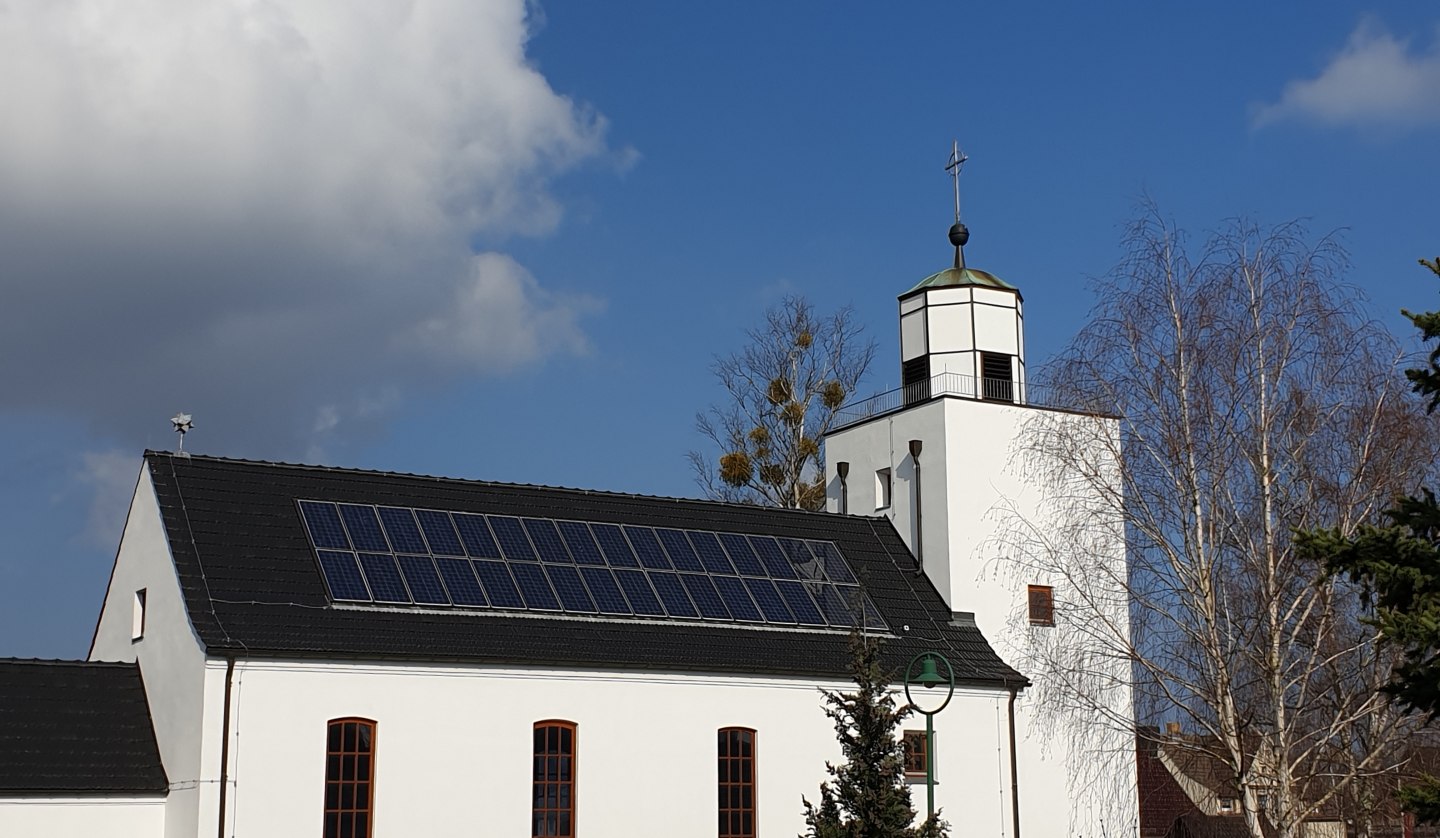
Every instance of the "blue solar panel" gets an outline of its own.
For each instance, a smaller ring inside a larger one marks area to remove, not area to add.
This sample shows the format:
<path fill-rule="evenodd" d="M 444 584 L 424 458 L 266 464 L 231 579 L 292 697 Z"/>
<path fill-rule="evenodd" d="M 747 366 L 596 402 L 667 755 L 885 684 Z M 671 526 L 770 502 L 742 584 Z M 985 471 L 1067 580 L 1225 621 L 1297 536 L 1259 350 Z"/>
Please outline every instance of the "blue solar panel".
<path fill-rule="evenodd" d="M 702 616 L 708 619 L 730 619 L 731 615 L 708 576 L 696 574 L 679 574 L 681 581 Z"/>
<path fill-rule="evenodd" d="M 339 601 L 350 601 L 367 602 L 371 599 L 353 553 L 319 550 L 317 555 L 332 599 Z"/>
<path fill-rule="evenodd" d="M 557 523 L 563 538 L 571 554 L 578 564 L 602 566 L 606 564 L 604 557 L 590 532 L 589 527 L 584 523 L 569 521 L 562 521 Z"/>
<path fill-rule="evenodd" d="M 857 580 L 833 543 L 812 541 L 807 544 L 815 554 L 821 558 L 827 575 L 833 581 L 845 584 L 856 584 Z"/>
<path fill-rule="evenodd" d="M 518 586 L 525 600 L 526 607 L 533 610 L 560 610 L 560 605 L 541 566 L 537 564 L 522 562 L 512 562 L 510 566 Z"/>
<path fill-rule="evenodd" d="M 590 527 L 609 564 L 613 567 L 639 567 L 639 562 L 625 537 L 617 525 L 592 523 Z"/>
<path fill-rule="evenodd" d="M 623 569 L 617 569 L 613 571 L 633 610 L 637 615 L 654 616 L 662 616 L 666 613 L 643 571 Z"/>
<path fill-rule="evenodd" d="M 736 574 L 736 569 L 722 548 L 718 539 L 713 533 L 691 531 L 687 533 L 706 571 L 715 574 Z"/>
<path fill-rule="evenodd" d="M 596 613 L 596 607 L 580 577 L 578 570 L 572 565 L 547 565 L 545 569 L 564 609 L 568 612 L 583 613 Z"/>
<path fill-rule="evenodd" d="M 505 556 L 510 561 L 538 561 L 520 522 L 517 518 L 491 515 L 487 518 Z"/>
<path fill-rule="evenodd" d="M 416 516 L 432 554 L 439 556 L 465 556 L 465 551 L 453 528 L 449 513 L 432 510 L 416 510 Z"/>
<path fill-rule="evenodd" d="M 622 527 L 642 565 L 649 569 L 667 570 L 672 569 L 672 565 L 661 547 L 652 530 L 648 527 L 642 527 L 626 525 Z"/>
<path fill-rule="evenodd" d="M 769 575 L 752 548 L 745 536 L 736 534 L 722 533 L 717 535 L 741 575 L 746 576 L 765 577 Z"/>
<path fill-rule="evenodd" d="M 675 573 L 669 572 L 653 571 L 648 574 L 651 582 L 664 605 L 668 614 L 673 617 L 694 618 L 699 616 L 685 591 L 684 587 Z"/>
<path fill-rule="evenodd" d="M 483 607 L 487 606 L 488 602 L 475 576 L 470 562 L 464 559 L 446 558 L 435 558 L 440 574 L 454 604 L 458 606 Z"/>
<path fill-rule="evenodd" d="M 581 566 L 579 570 L 592 594 L 598 610 L 601 614 L 628 615 L 633 612 L 621 591 L 610 569 L 602 567 Z"/>
<path fill-rule="evenodd" d="M 855 619 L 848 604 L 844 601 L 834 585 L 822 583 L 804 583 L 809 592 L 816 601 L 827 620 L 832 626 L 847 627 L 854 625 Z M 854 606 L 860 607 L 857 601 Z"/>
<path fill-rule="evenodd" d="M 785 602 L 800 624 L 826 626 L 827 622 L 800 582 L 777 580 L 775 584 Z"/>
<path fill-rule="evenodd" d="M 339 511 L 352 542 L 357 550 L 373 552 L 390 552 L 390 546 L 385 538 L 373 507 L 347 504 L 339 504 Z"/>
<path fill-rule="evenodd" d="M 489 600 L 493 607 L 519 609 L 525 607 L 525 601 L 518 590 L 506 564 L 501 561 L 475 560 L 472 564 Z"/>
<path fill-rule="evenodd" d="M 473 558 L 490 559 L 500 559 L 502 556 L 483 515 L 456 513 L 452 517 L 465 546 L 467 554 Z"/>
<path fill-rule="evenodd" d="M 620 616 L 663 617 L 844 628 L 862 620 L 867 627 L 885 628 L 885 623 L 833 543 L 764 536 L 429 510 L 300 500 L 300 509 L 332 601 L 549 611 Z"/>
<path fill-rule="evenodd" d="M 712 577 L 714 584 L 732 616 L 737 620 L 764 623 L 765 619 L 752 600 L 740 578 L 733 576 L 717 576 Z"/>
<path fill-rule="evenodd" d="M 376 602 L 408 604 L 412 602 L 410 595 L 404 585 L 396 565 L 394 556 L 389 554 L 359 553 L 359 559 L 370 588 Z"/>
<path fill-rule="evenodd" d="M 779 538 L 778 541 L 785 556 L 790 562 L 799 578 L 805 579 L 824 580 L 824 574 L 820 560 L 814 556 L 804 542 L 795 539 Z"/>
<path fill-rule="evenodd" d="M 347 550 L 351 548 L 333 504 L 307 501 L 301 501 L 300 505 L 312 542 L 316 548 Z"/>
<path fill-rule="evenodd" d="M 384 529 L 392 548 L 396 552 L 424 554 L 429 552 L 416 524 L 412 510 L 403 508 L 380 507 L 378 511 Z"/>
<path fill-rule="evenodd" d="M 796 620 L 771 580 L 754 578 L 745 578 L 743 582 L 768 621 L 772 623 L 793 624 Z"/>
<path fill-rule="evenodd" d="M 674 566 L 678 570 L 702 573 L 706 570 L 686 536 L 684 532 L 678 530 L 657 528 L 655 532 Z"/>
<path fill-rule="evenodd" d="M 864 609 L 865 625 L 868 628 L 881 629 L 888 629 L 888 627 L 878 610 L 870 600 L 868 596 L 861 594 Z"/>
<path fill-rule="evenodd" d="M 450 599 L 441 583 L 432 559 L 426 556 L 399 555 L 398 560 L 401 570 L 414 601 L 419 604 L 436 605 L 450 605 Z"/>
<path fill-rule="evenodd" d="M 794 579 L 798 578 L 794 568 L 789 560 L 784 554 L 774 538 L 758 536 L 749 536 L 749 540 L 766 569 L 769 575 L 777 579 Z"/>
<path fill-rule="evenodd" d="M 542 561 L 553 563 L 574 563 L 562 540 L 554 522 L 548 520 L 523 518 L 523 525 L 530 537 Z"/>

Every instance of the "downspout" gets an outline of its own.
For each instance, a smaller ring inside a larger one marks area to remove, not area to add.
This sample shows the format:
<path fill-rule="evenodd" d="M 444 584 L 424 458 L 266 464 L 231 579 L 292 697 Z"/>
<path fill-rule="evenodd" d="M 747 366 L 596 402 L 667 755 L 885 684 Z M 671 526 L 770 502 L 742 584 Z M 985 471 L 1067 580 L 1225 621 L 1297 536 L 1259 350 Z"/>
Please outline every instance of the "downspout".
<path fill-rule="evenodd" d="M 917 562 L 917 574 L 923 573 L 923 546 L 921 469 L 920 456 L 923 445 L 922 441 L 917 439 L 911 439 L 908 444 L 910 454 L 913 462 L 914 476 L 915 520 L 915 554 Z"/>
<path fill-rule="evenodd" d="M 1020 808 L 1018 796 L 1018 761 L 1016 745 L 1015 703 L 1018 692 L 1018 687 L 1011 686 L 1008 704 L 1009 737 L 1010 755 L 1010 768 L 1012 791 L 1013 838 L 1020 838 Z"/>
<path fill-rule="evenodd" d="M 235 663 L 234 655 L 227 657 L 223 707 L 222 740 L 220 759 L 217 838 L 225 838 L 225 833 L 228 781 L 228 765 L 233 675 Z"/>
<path fill-rule="evenodd" d="M 836 463 L 837 469 L 837 474 L 841 484 L 840 507 L 840 515 L 848 514 L 848 481 L 847 481 L 850 463 L 843 461 Z"/>

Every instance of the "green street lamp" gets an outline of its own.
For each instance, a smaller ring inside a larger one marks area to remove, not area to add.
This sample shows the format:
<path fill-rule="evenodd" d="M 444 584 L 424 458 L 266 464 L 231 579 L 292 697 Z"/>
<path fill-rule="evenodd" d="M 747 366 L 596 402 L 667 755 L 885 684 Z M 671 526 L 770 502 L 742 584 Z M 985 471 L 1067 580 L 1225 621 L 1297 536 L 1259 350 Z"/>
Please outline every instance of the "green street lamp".
<path fill-rule="evenodd" d="M 950 663 L 944 656 L 934 652 L 925 652 L 912 659 L 905 671 L 904 692 L 909 705 L 926 718 L 926 762 L 927 816 L 932 818 L 935 812 L 934 797 L 934 770 L 933 717 L 947 706 L 954 694 L 954 671 Z M 924 687 L 925 706 L 917 701 L 912 693 L 912 686 Z M 942 676 L 939 671 L 942 665 L 946 673 Z M 936 691 L 936 687 L 944 687 L 943 692 Z M 934 705 L 929 710 L 926 705 Z"/>

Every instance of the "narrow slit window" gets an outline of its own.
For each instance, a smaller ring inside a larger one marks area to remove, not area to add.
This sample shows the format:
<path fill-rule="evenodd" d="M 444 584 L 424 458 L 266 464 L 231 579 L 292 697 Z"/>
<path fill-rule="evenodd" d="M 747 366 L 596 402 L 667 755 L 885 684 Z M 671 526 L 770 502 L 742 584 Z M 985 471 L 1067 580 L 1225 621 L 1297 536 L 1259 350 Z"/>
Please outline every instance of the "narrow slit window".
<path fill-rule="evenodd" d="M 721 728 L 718 732 L 718 838 L 756 838 L 756 782 L 755 731 L 750 728 Z"/>
<path fill-rule="evenodd" d="M 145 628 L 147 589 L 143 588 L 135 591 L 132 608 L 132 640 L 139 640 L 143 639 Z"/>
<path fill-rule="evenodd" d="M 325 797 L 323 838 L 370 838 L 371 832 L 376 722 L 366 719 L 346 718 L 329 721 L 327 733 Z"/>
<path fill-rule="evenodd" d="M 572 722 L 553 720 L 535 723 L 534 728 L 532 800 L 532 836 L 550 838 L 573 838 L 575 831 L 575 799 L 577 726 Z"/>
<path fill-rule="evenodd" d="M 1054 626 L 1054 603 L 1053 588 L 1049 586 L 1030 585 L 1028 589 L 1029 615 L 1029 623 L 1033 626 Z"/>
<path fill-rule="evenodd" d="M 875 487 L 876 509 L 883 509 L 891 506 L 893 485 L 891 468 L 884 468 L 876 471 L 876 483 Z"/>

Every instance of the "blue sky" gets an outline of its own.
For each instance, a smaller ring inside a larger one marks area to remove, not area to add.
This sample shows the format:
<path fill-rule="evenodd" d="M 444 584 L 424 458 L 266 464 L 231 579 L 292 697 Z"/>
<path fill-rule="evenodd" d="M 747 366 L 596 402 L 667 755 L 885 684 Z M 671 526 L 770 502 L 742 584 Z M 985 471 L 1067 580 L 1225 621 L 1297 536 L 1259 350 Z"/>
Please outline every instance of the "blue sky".
<path fill-rule="evenodd" d="M 1271 223 L 1304 217 L 1315 235 L 1339 231 L 1375 318 L 1406 334 L 1399 307 L 1434 307 L 1437 288 L 1414 260 L 1440 254 L 1440 15 L 1433 4 L 955 4 L 579 2 L 330 3 L 33 2 L 0 5 L 0 12 L 0 314 L 0 655 L 75 657 L 85 653 L 143 449 L 175 446 L 167 418 L 182 409 L 196 416 L 186 448 L 200 453 L 673 495 L 697 493 L 684 455 L 701 445 L 693 415 L 721 396 L 708 371 L 713 356 L 740 346 L 743 330 L 788 292 L 827 307 L 851 304 L 882 348 L 868 390 L 897 385 L 895 295 L 947 262 L 951 195 L 943 168 L 952 138 L 971 156 L 963 177 L 969 260 L 1024 290 L 1031 367 L 1063 347 L 1092 305 L 1087 283 L 1118 261 L 1120 234 L 1143 194 L 1197 238 L 1234 215 Z"/>

